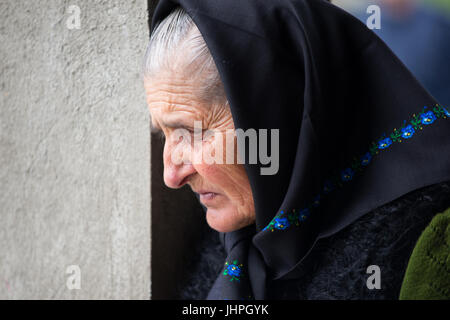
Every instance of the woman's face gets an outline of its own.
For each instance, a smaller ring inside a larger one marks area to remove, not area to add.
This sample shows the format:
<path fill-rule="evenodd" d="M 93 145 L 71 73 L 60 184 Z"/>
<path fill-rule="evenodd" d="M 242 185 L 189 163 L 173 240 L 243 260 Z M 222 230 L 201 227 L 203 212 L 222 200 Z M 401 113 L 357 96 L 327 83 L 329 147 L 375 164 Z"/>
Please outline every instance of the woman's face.
<path fill-rule="evenodd" d="M 242 164 L 237 164 L 236 156 L 232 164 L 228 164 L 225 160 L 220 163 L 203 160 L 206 153 L 214 157 L 216 148 L 223 148 L 223 158 L 229 152 L 235 150 L 227 150 L 225 141 L 227 130 L 234 130 L 234 125 L 230 109 L 221 105 L 206 103 L 197 97 L 195 93 L 198 89 L 193 81 L 179 74 L 169 73 L 164 73 L 155 78 L 145 79 L 144 83 L 147 97 L 147 102 L 151 116 L 153 129 L 161 130 L 165 137 L 165 141 L 163 158 L 164 162 L 164 180 L 166 185 L 171 188 L 179 188 L 186 184 L 190 186 L 192 190 L 200 195 L 200 200 L 207 209 L 206 218 L 209 225 L 214 229 L 221 232 L 227 232 L 239 229 L 253 223 L 255 219 L 255 212 L 252 194 L 247 175 Z M 199 121 L 203 131 L 209 130 L 214 133 L 221 133 L 223 138 L 215 138 L 211 134 L 204 136 L 194 147 L 194 121 Z M 180 138 L 180 129 L 190 135 L 191 139 Z"/>

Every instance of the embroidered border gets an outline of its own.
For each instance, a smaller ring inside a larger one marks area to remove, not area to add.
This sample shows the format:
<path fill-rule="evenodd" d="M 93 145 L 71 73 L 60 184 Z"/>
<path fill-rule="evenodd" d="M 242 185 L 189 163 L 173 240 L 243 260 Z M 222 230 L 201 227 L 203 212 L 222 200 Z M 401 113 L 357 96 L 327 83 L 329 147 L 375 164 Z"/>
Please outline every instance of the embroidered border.
<path fill-rule="evenodd" d="M 418 131 L 431 124 L 440 118 L 445 119 L 450 117 L 449 111 L 441 105 L 436 105 L 431 111 L 426 105 L 419 114 L 413 114 L 412 118 L 407 123 L 406 119 L 403 124 L 399 129 L 395 128 L 389 136 L 384 135 L 376 141 L 371 143 L 368 151 L 358 157 L 355 157 L 349 166 L 341 170 L 331 178 L 325 181 L 321 191 L 314 197 L 310 204 L 306 206 L 301 210 L 293 209 L 290 212 L 280 211 L 262 231 L 286 230 L 291 226 L 299 226 L 301 222 L 307 220 L 313 210 L 320 206 L 321 200 L 334 190 L 341 188 L 348 182 L 352 180 L 357 173 L 362 171 L 372 162 L 373 158 L 381 152 L 389 148 L 392 144 L 401 142 L 412 138 Z"/>

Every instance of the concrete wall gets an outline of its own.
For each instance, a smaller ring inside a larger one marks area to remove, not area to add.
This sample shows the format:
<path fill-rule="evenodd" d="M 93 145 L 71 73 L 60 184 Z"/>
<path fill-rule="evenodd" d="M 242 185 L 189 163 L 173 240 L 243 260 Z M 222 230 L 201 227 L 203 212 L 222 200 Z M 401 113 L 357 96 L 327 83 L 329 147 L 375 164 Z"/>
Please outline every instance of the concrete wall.
<path fill-rule="evenodd" d="M 106 299 L 127 298 L 148 299 L 150 295 L 150 144 L 149 121 L 142 82 L 141 65 L 148 37 L 147 4 L 145 0 L 126 1 L 114 0 L 85 0 L 57 1 L 1 0 L 0 5 L 0 278 L 0 299 Z M 76 274 L 65 274 L 69 265 L 79 265 L 81 273 L 81 289 L 69 290 L 66 284 L 68 277 L 73 280 Z M 70 29 L 74 12 L 66 12 L 71 4 L 80 7 L 80 29 Z"/>

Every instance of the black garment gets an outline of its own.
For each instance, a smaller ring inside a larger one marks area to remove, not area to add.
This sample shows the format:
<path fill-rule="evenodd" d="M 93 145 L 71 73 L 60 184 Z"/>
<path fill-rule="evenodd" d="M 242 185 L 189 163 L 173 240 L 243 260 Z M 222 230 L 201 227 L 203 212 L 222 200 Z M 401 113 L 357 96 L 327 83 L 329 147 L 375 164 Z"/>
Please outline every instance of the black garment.
<path fill-rule="evenodd" d="M 302 270 L 303 274 L 298 280 L 286 280 L 276 281 L 269 286 L 267 297 L 273 299 L 346 300 L 350 299 L 355 300 L 398 300 L 401 286 L 408 262 L 414 247 L 421 233 L 428 225 L 434 216 L 450 207 L 450 183 L 444 183 L 416 192 L 375 210 L 359 219 L 335 235 L 319 240 L 309 256 L 304 260 Z M 369 276 L 366 269 L 372 265 L 380 266 L 381 288 L 369 290 L 366 283 Z"/>
<path fill-rule="evenodd" d="M 414 246 L 421 233 L 429 223 L 434 215 L 450 207 L 450 183 L 442 183 L 408 194 L 400 199 L 376 209 L 364 216 L 333 236 L 319 240 L 303 264 L 303 274 L 298 280 L 285 280 L 275 281 L 268 286 L 268 299 L 306 299 L 310 300 L 329 299 L 390 299 L 397 300 L 408 261 Z M 223 259 L 227 256 L 219 240 L 218 233 L 210 229 L 205 231 L 205 237 L 198 245 L 190 265 L 185 270 L 185 281 L 179 288 L 179 299 L 205 299 L 217 275 L 223 271 Z M 365 284 L 369 275 L 365 272 L 370 265 L 379 265 L 381 272 L 381 290 L 369 290 Z"/>
<path fill-rule="evenodd" d="M 263 175 L 261 169 L 267 166 L 260 161 L 250 165 L 248 157 L 250 147 L 246 146 L 246 171 L 249 178 L 255 205 L 256 224 L 224 235 L 225 248 L 227 252 L 224 273 L 218 277 L 208 297 L 212 299 L 265 299 L 271 281 L 298 279 L 301 275 L 301 264 L 318 240 L 336 233 L 372 210 L 416 189 L 450 179 L 450 137 L 449 112 L 434 100 L 379 38 L 357 19 L 324 0 L 226 0 L 161 0 L 156 8 L 151 30 L 179 4 L 191 15 L 202 34 L 218 68 L 231 109 L 235 127 L 242 129 L 279 129 L 279 171 L 273 175 Z"/>

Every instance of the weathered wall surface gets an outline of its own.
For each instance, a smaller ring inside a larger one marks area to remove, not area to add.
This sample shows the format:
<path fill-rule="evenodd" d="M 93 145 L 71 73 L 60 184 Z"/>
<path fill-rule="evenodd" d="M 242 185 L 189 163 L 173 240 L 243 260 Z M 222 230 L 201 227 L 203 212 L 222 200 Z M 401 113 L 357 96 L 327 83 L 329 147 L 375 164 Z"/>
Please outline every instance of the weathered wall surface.
<path fill-rule="evenodd" d="M 0 299 L 109 299 L 124 298 L 148 299 L 150 295 L 150 144 L 149 121 L 142 81 L 141 67 L 148 37 L 147 4 L 145 0 L 126 1 L 112 0 L 31 1 L 25 0 L 2 0 L 0 4 L 0 276 Z M 81 289 L 69 290 L 66 284 L 69 275 L 65 271 L 70 264 L 79 266 L 81 273 Z M 71 29 L 74 11 L 67 11 L 71 4 L 80 7 L 80 29 Z"/>

